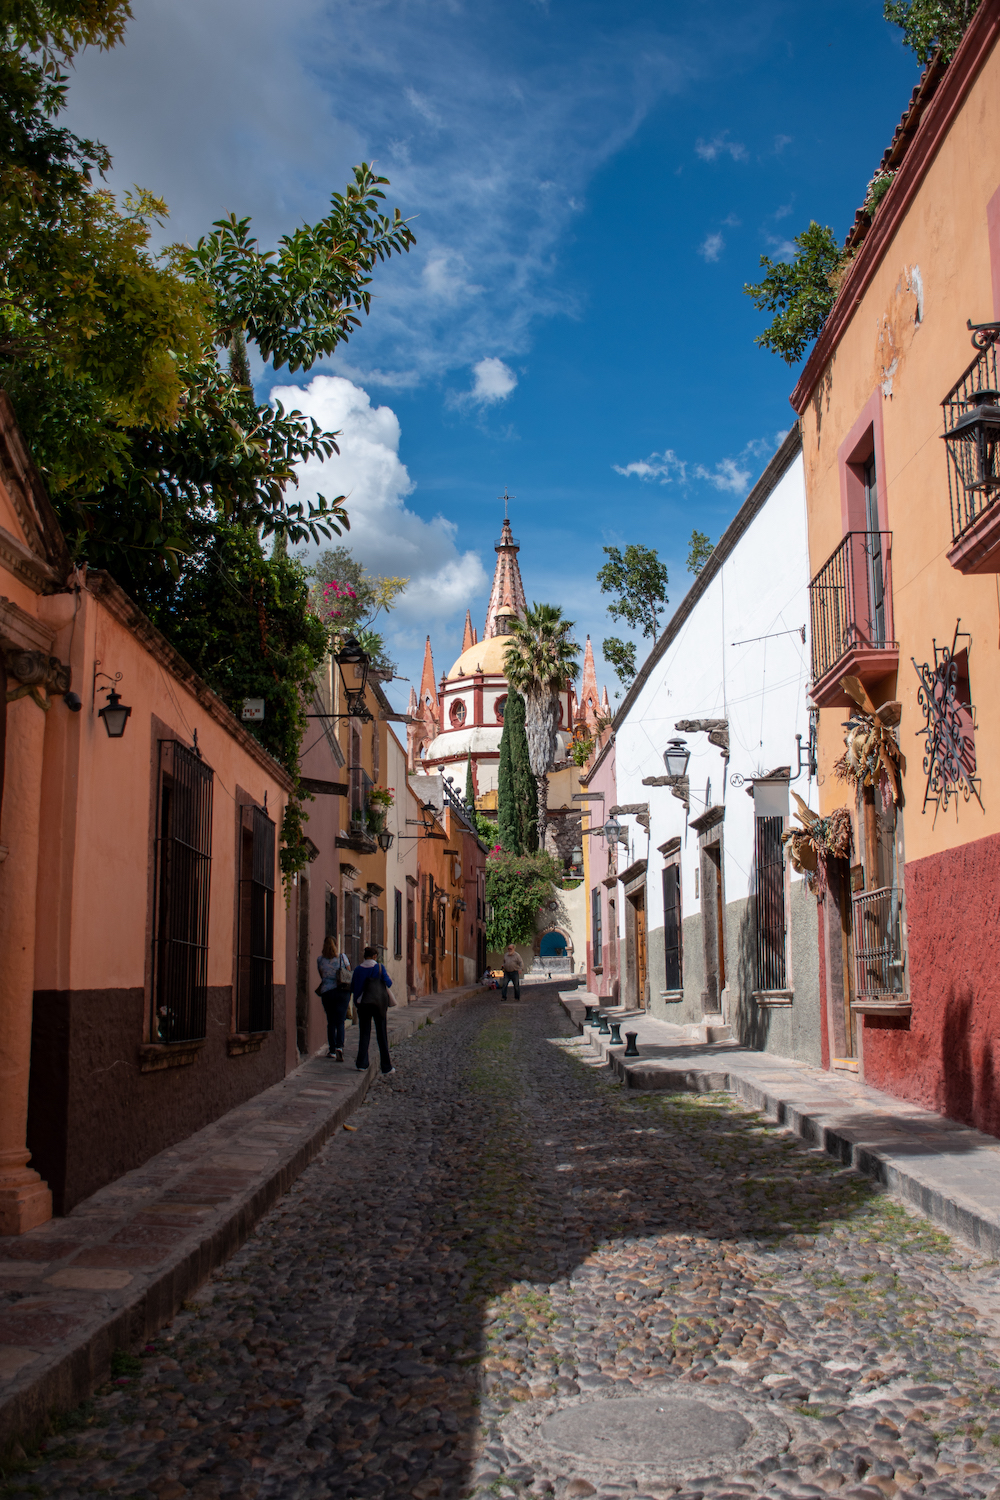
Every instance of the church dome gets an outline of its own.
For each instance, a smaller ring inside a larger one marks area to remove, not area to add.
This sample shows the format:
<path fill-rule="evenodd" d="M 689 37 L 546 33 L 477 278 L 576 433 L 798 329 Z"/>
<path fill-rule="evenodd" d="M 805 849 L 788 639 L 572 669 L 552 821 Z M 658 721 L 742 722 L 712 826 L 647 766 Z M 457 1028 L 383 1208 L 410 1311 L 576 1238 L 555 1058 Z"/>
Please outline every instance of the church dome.
<path fill-rule="evenodd" d="M 504 657 L 511 640 L 509 635 L 497 635 L 465 648 L 448 673 L 448 681 L 470 676 L 480 670 L 485 674 L 504 676 Z"/>

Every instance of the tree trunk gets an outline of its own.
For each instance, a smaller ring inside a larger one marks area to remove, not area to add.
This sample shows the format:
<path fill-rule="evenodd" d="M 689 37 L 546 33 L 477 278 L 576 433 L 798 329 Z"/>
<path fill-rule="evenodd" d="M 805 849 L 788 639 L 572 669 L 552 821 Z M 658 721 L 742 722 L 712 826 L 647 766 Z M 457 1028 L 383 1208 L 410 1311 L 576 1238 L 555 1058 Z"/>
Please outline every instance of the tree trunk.
<path fill-rule="evenodd" d="M 537 822 L 538 848 L 544 852 L 547 824 L 547 773 L 536 777 L 537 791 L 537 803 L 538 807 Z"/>

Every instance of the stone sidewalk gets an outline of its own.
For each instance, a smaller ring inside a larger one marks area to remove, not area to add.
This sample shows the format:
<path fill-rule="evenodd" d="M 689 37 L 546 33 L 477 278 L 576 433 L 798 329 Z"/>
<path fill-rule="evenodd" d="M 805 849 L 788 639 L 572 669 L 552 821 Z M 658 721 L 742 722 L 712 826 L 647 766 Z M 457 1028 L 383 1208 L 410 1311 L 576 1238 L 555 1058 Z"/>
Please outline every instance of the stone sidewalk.
<path fill-rule="evenodd" d="M 316 1054 L 277 1084 L 92 1195 L 70 1213 L 20 1237 L 0 1239 L 0 1451 L 15 1437 L 33 1432 L 52 1409 L 65 1410 L 77 1404 L 108 1376 L 112 1353 L 150 1335 L 168 1321 L 212 1271 L 238 1249 L 257 1222 L 319 1152 L 329 1137 L 363 1102 L 378 1067 L 374 1036 L 369 1071 L 357 1072 L 349 1049 L 342 1065 Z M 474 986 L 440 993 L 389 1011 L 390 1041 L 402 1039 L 480 989 Z"/>
<path fill-rule="evenodd" d="M 585 1006 L 596 998 L 581 991 L 560 991 L 561 1002 L 568 1015 L 629 1088 L 702 1092 L 727 1091 L 848 1165 L 875 1179 L 990 1258 L 1000 1260 L 1000 1140 L 882 1092 L 851 1077 L 744 1048 L 734 1040 L 704 1041 L 692 1039 L 683 1027 L 623 1009 L 606 1009 L 610 1019 L 621 1021 L 622 1046 L 610 1047 L 611 1038 L 584 1024 Z M 626 1031 L 636 1031 L 639 1058 L 624 1058 Z"/>

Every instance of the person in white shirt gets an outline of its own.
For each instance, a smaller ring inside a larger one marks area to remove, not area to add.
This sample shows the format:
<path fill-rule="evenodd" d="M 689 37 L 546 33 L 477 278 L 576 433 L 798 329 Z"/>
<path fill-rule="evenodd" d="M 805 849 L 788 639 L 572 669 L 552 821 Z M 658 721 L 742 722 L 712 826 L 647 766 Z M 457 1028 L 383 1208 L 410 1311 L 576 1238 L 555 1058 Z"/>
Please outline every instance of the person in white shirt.
<path fill-rule="evenodd" d="M 523 962 L 512 943 L 509 943 L 503 955 L 502 963 L 503 971 L 503 980 L 501 996 L 501 1001 L 506 1001 L 509 982 L 513 981 L 515 1002 L 520 1000 L 520 979 L 523 972 Z"/>

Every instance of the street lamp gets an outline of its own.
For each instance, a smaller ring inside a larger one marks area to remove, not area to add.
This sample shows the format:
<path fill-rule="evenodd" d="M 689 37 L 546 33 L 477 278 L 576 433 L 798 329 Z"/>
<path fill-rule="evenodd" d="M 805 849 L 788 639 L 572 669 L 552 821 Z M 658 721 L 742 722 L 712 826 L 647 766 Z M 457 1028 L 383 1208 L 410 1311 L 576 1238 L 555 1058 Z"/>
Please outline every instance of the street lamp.
<path fill-rule="evenodd" d="M 131 714 L 132 708 L 122 703 L 121 697 L 113 687 L 104 691 L 108 693 L 108 703 L 98 711 L 98 716 L 103 719 L 108 737 L 115 738 L 123 737 L 127 721 Z"/>
<path fill-rule="evenodd" d="M 366 721 L 370 716 L 365 701 L 365 691 L 371 660 L 355 637 L 349 635 L 334 657 L 339 669 L 345 692 L 347 717 L 355 717 Z M 350 684 L 345 668 L 353 668 L 352 680 Z M 360 685 L 358 679 L 358 669 L 360 669 Z"/>
<path fill-rule="evenodd" d="M 605 839 L 608 843 L 617 844 L 621 831 L 621 825 L 617 819 L 612 816 L 608 820 L 603 827 L 602 831 Z"/>
<path fill-rule="evenodd" d="M 684 740 L 676 737 L 668 741 L 668 746 L 663 755 L 664 762 L 668 776 L 681 778 L 686 775 L 690 756 L 690 752 Z"/>
<path fill-rule="evenodd" d="M 987 495 L 1000 489 L 1000 395 L 996 389 L 983 387 L 974 391 L 964 398 L 967 409 L 944 438 L 953 458 L 964 489 L 968 493 L 983 492 Z"/>
<path fill-rule="evenodd" d="M 382 851 L 387 853 L 391 847 L 394 840 L 394 834 L 386 830 L 382 830 L 377 836 L 379 846 Z"/>

